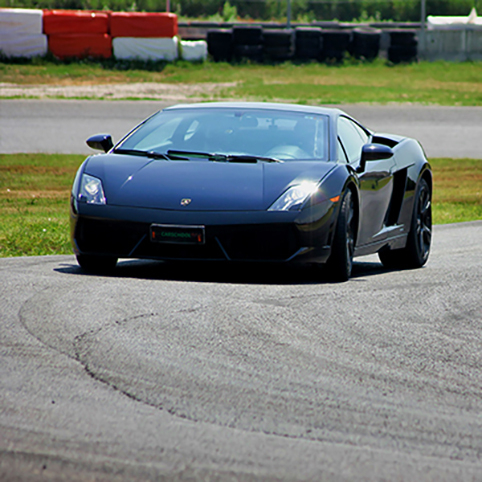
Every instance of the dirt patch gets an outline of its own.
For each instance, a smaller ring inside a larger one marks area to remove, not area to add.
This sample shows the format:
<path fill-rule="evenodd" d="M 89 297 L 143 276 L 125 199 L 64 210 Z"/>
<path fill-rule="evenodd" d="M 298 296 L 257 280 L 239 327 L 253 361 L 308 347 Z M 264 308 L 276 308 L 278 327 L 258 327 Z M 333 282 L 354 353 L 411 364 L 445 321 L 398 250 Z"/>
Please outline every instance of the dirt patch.
<path fill-rule="evenodd" d="M 188 99 L 194 101 L 213 100 L 227 97 L 225 92 L 235 87 L 237 83 L 209 83 L 187 84 L 172 84 L 147 82 L 145 83 L 125 83 L 86 85 L 22 85 L 10 83 L 0 83 L 0 97 L 51 98 L 81 98 L 104 99 L 150 99 L 172 101 L 176 101 Z"/>

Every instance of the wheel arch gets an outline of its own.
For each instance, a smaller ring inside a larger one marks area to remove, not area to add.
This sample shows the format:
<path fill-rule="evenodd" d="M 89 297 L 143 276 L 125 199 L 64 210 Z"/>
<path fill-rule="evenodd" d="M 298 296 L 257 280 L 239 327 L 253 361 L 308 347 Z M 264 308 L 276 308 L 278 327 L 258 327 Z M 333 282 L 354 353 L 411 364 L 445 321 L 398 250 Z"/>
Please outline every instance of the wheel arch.
<path fill-rule="evenodd" d="M 424 179 L 427 183 L 430 189 L 431 194 L 433 191 L 433 175 L 429 164 L 427 163 L 422 170 L 419 179 Z"/>

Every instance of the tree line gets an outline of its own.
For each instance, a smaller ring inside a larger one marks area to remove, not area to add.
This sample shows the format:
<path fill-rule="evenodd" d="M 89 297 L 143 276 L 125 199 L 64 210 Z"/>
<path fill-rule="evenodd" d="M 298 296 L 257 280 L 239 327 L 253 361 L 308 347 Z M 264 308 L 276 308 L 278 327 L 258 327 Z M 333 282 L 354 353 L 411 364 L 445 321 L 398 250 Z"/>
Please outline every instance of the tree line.
<path fill-rule="evenodd" d="M 282 21 L 286 19 L 287 11 L 287 0 L 0 0 L 0 7 L 44 8 L 57 9 L 74 9 L 159 12 L 166 11 L 166 1 L 170 6 L 170 11 L 178 14 L 180 18 L 201 19 L 217 21 L 228 21 L 245 20 Z M 338 20 L 343 22 L 360 21 L 374 22 L 381 21 L 416 22 L 420 20 L 422 0 L 291 0 L 291 18 L 295 21 L 305 22 Z M 447 16 L 467 16 L 473 7 L 482 9 L 482 0 L 426 0 L 426 15 Z"/>

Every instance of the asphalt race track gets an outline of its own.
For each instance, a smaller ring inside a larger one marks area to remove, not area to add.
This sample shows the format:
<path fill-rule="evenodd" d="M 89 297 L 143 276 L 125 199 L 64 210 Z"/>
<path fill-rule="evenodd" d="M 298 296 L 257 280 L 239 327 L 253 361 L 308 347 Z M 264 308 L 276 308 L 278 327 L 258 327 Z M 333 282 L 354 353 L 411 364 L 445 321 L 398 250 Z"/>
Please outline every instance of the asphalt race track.
<path fill-rule="evenodd" d="M 432 255 L 423 270 L 386 271 L 375 256 L 356 259 L 353 279 L 340 285 L 327 282 L 319 271 L 270 266 L 171 265 L 159 262 L 121 261 L 113 276 L 84 275 L 72 256 L 0 259 L 0 481 L 336 481 L 482 481 L 482 295 L 482 221 L 435 227 Z M 0 104 L 0 152 L 89 152 L 83 141 L 91 134 L 108 131 L 118 140 L 130 127 L 165 104 L 157 102 L 109 102 L 2 100 Z M 403 106 L 346 106 L 346 111 L 373 128 L 420 138 L 429 156 L 481 158 L 482 109 Z"/>
<path fill-rule="evenodd" d="M 0 481 L 51 480 L 88 481 L 174 480 L 451 481 L 480 480 L 482 472 L 482 365 L 481 336 L 482 222 L 435 227 L 433 252 L 425 268 L 411 271 L 386 271 L 374 256 L 357 259 L 353 280 L 331 285 L 316 271 L 260 266 L 214 268 L 201 265 L 170 265 L 159 262 L 121 261 L 113 277 L 84 275 L 71 256 L 0 259 Z"/>
<path fill-rule="evenodd" d="M 111 133 L 116 142 L 133 127 L 151 114 L 170 104 L 165 102 L 141 101 L 88 101 L 66 100 L 0 100 L 0 153 L 29 152 L 92 153 L 85 143 L 85 139 L 96 133 Z M 363 105 L 346 105 L 341 107 L 368 127 L 379 132 L 389 132 L 415 138 L 421 142 L 429 157 L 473 158 L 482 159 L 482 150 L 480 146 L 482 135 L 482 107 L 452 107 L 409 105 L 387 105 L 383 106 Z"/>

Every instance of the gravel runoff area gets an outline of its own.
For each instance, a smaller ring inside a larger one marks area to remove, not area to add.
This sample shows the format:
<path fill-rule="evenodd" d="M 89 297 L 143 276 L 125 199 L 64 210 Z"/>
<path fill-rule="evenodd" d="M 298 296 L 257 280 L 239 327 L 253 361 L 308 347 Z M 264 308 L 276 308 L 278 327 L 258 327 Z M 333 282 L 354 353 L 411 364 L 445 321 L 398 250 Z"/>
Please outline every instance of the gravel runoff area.
<path fill-rule="evenodd" d="M 175 84 L 148 82 L 134 82 L 132 83 L 91 84 L 71 85 L 22 85 L 11 83 L 0 83 L 0 97 L 18 97 L 51 98 L 55 97 L 68 98 L 119 99 L 139 99 L 146 98 L 173 101 L 188 99 L 192 101 L 209 100 L 215 98 L 220 89 L 233 88 L 237 83 L 219 83 Z"/>

